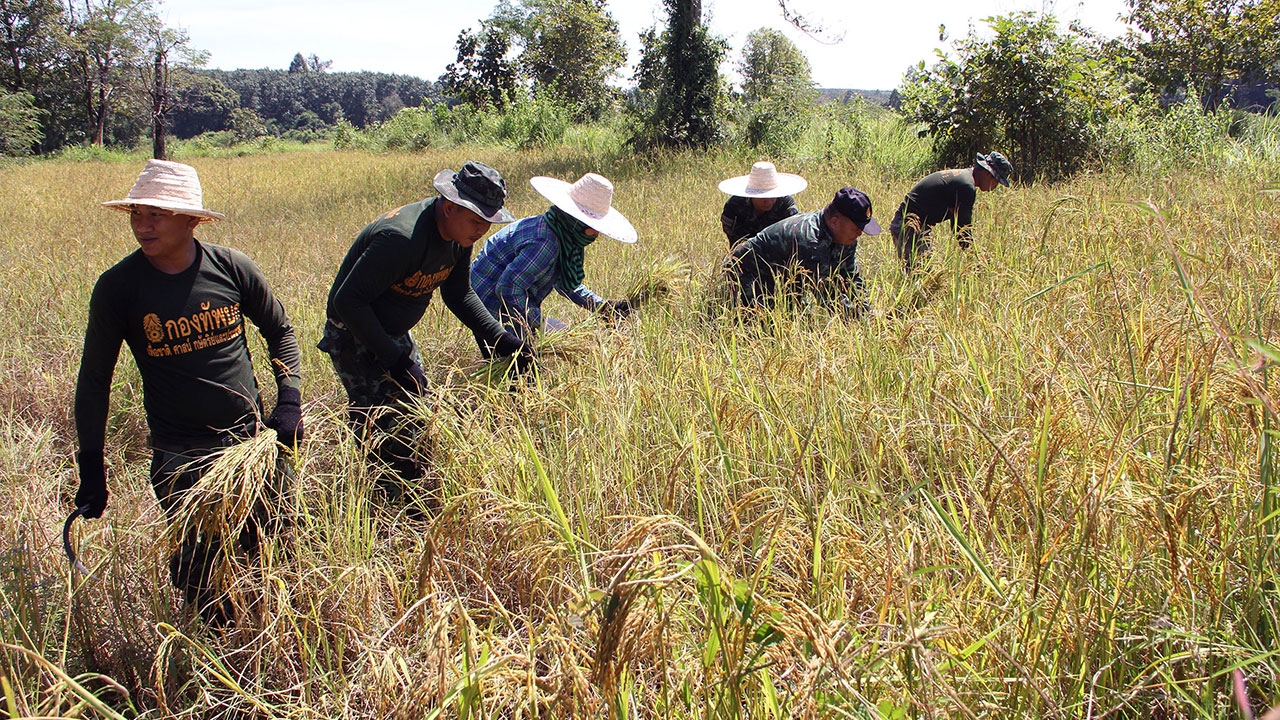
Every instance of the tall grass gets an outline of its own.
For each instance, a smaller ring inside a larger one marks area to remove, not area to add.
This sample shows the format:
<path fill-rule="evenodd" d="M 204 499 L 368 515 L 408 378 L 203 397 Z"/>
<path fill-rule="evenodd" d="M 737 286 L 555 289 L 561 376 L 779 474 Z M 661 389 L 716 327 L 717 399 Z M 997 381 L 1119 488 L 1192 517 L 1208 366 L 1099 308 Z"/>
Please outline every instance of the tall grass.
<path fill-rule="evenodd" d="M 1274 415 L 1280 222 L 1275 166 L 1242 172 L 1090 175 L 1070 185 L 1003 188 L 979 198 L 976 248 L 964 254 L 943 234 L 928 277 L 904 277 L 886 236 L 863 239 L 859 250 L 877 317 L 848 324 L 815 307 L 781 308 L 753 321 L 705 307 L 722 253 L 717 180 L 744 172 L 741 157 L 705 155 L 597 159 L 585 152 L 492 146 L 411 154 L 328 152 L 197 160 L 209 206 L 229 215 L 200 236 L 245 250 L 261 264 L 300 330 L 309 436 L 298 454 L 301 506 L 291 546 L 268 544 L 257 570 L 241 574 L 235 596 L 253 598 L 230 631 L 206 630 L 168 588 L 161 514 L 150 497 L 136 372 L 123 360 L 114 392 L 109 449 L 112 500 L 105 519 L 80 523 L 76 542 L 97 580 L 70 578 L 55 535 L 75 488 L 71 402 L 89 291 L 94 277 L 134 247 L 125 223 L 96 202 L 123 196 L 142 163 L 42 162 L 0 171 L 0 208 L 9 240 L 0 245 L 4 424 L 0 424 L 2 691 L 11 715 L 78 714 L 90 692 L 108 715 L 371 717 L 1232 717 L 1231 674 L 1240 669 L 1255 710 L 1278 701 Z M 430 193 L 430 176 L 474 156 L 505 173 L 518 217 L 546 209 L 526 178 L 600 171 L 616 183 L 615 203 L 641 231 L 638 245 L 596 242 L 587 254 L 587 284 L 607 296 L 622 297 L 640 269 L 676 262 L 690 267 L 688 283 L 616 327 L 588 321 L 574 305 L 552 299 L 546 313 L 583 326 L 582 352 L 558 359 L 516 393 L 466 380 L 477 356 L 470 335 L 437 306 L 416 332 L 438 389 L 419 409 L 443 483 L 439 512 L 416 524 L 366 500 L 370 478 L 342 423 L 344 398 L 327 360 L 315 348 L 331 276 L 355 233 L 379 212 Z M 813 210 L 845 183 L 867 189 L 884 221 L 913 178 L 843 157 L 803 160 L 810 187 L 797 202 Z"/>

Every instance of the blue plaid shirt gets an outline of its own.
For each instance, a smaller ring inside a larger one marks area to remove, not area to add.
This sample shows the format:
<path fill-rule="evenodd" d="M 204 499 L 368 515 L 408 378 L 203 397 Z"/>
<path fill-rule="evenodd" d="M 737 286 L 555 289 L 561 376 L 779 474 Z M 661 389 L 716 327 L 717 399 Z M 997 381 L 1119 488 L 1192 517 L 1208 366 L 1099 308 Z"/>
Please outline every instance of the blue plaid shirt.
<path fill-rule="evenodd" d="M 509 224 L 487 240 L 471 266 L 471 284 L 478 296 L 494 317 L 523 339 L 528 339 L 542 327 L 541 303 L 554 288 L 576 304 L 588 310 L 596 310 L 605 300 L 582 284 L 567 294 L 556 287 L 559 278 L 558 241 L 541 214 Z"/>

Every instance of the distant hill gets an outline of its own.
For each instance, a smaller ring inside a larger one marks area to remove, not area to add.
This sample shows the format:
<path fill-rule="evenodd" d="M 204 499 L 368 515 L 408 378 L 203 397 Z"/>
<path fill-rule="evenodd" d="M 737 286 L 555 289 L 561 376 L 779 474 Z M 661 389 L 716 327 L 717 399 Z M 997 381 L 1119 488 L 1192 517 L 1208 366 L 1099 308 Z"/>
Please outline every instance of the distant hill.
<path fill-rule="evenodd" d="M 883 106 L 888 105 L 894 90 L 874 90 L 831 88 L 819 88 L 819 102 L 833 102 L 848 103 L 858 96 L 870 103 Z"/>

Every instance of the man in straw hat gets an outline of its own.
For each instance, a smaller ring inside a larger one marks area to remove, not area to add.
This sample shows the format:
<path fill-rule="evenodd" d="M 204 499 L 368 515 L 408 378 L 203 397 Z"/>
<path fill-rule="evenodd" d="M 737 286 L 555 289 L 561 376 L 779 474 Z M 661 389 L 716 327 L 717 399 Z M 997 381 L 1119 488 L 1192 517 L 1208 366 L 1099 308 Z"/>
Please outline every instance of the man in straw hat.
<path fill-rule="evenodd" d="M 964 250 L 972 245 L 972 214 L 978 190 L 991 191 L 998 185 L 1009 186 L 1008 178 L 1012 171 L 1011 163 L 1000 153 L 994 151 L 988 154 L 977 154 L 972 168 L 939 170 L 920 180 L 910 189 L 894 215 L 889 228 L 898 255 L 908 272 L 912 269 L 917 258 L 930 252 L 930 235 L 932 226 L 945 220 L 951 220 L 958 244 Z"/>
<path fill-rule="evenodd" d="M 100 518 L 108 502 L 104 454 L 110 388 L 121 344 L 127 343 L 141 375 L 146 415 L 152 449 L 151 484 L 160 504 L 172 518 L 185 493 L 196 484 L 217 451 L 256 434 L 264 411 L 246 339 L 245 317 L 252 321 L 265 339 L 277 389 L 277 405 L 264 423 L 277 431 L 280 442 L 295 447 L 303 432 L 300 404 L 300 354 L 293 327 L 258 266 L 240 251 L 195 240 L 194 233 L 199 224 L 223 219 L 223 215 L 204 208 L 201 187 L 195 168 L 180 163 L 149 160 L 126 198 L 101 204 L 129 214 L 132 233 L 141 247 L 102 274 L 93 289 L 75 400 L 80 483 L 75 502 L 85 518 Z M 171 581 L 211 624 L 230 620 L 230 607 L 212 585 L 213 560 L 221 548 L 221 538 L 197 535 L 193 530 L 170 561 Z M 257 522 L 265 522 L 269 513 L 260 504 L 256 521 L 237 539 L 243 551 L 257 552 Z M 287 464 L 277 470 L 277 482 L 288 482 Z"/>
<path fill-rule="evenodd" d="M 725 202 L 721 217 L 722 228 L 731 247 L 741 239 L 752 236 L 778 221 L 799 214 L 793 195 L 806 189 L 807 181 L 797 174 L 778 173 L 773 163 L 763 161 L 754 163 L 749 174 L 726 179 L 719 184 L 720 191 L 731 196 Z"/>
<path fill-rule="evenodd" d="M 852 187 L 845 187 L 836 192 L 830 203 L 823 209 L 785 219 L 734 246 L 726 263 L 731 285 L 741 306 L 770 307 L 782 283 L 794 283 L 793 289 L 812 288 L 823 303 L 840 309 L 847 317 L 857 318 L 869 310 L 855 257 L 858 238 L 864 234 L 877 235 L 881 227 L 873 217 L 871 200 L 862 192 Z"/>
<path fill-rule="evenodd" d="M 533 365 L 532 348 L 510 333 L 490 314 L 471 287 L 468 270 L 473 246 L 495 223 L 510 223 L 515 217 L 503 207 L 508 192 L 498 171 L 480 162 L 466 162 L 459 171 L 441 170 L 432 182 L 439 195 L 389 211 L 362 229 L 342 262 L 329 293 L 324 336 L 318 347 L 329 355 L 349 398 L 349 421 L 360 439 L 369 445 L 368 459 L 380 468 L 378 488 L 394 500 L 426 476 L 426 468 L 414 449 L 416 429 L 408 426 L 394 409 L 410 396 L 423 394 L 428 385 L 420 353 L 409 332 L 421 320 L 436 288 L 450 311 L 475 334 L 488 354 L 503 356 L 515 354 L 518 369 Z"/>
<path fill-rule="evenodd" d="M 553 289 L 581 307 L 591 311 L 607 313 L 611 318 L 624 318 L 632 311 L 626 300 L 607 301 L 584 284 L 584 250 L 602 233 L 628 245 L 637 241 L 637 233 L 629 221 L 611 204 L 614 188 L 610 181 L 596 173 L 587 173 L 574 183 L 543 176 L 533 177 L 530 182 L 534 189 L 553 204 L 545 213 L 523 219 L 503 229 L 486 242 L 471 268 L 472 285 L 487 308 L 507 327 L 525 339 L 530 339 L 542 326 L 541 304 Z"/>

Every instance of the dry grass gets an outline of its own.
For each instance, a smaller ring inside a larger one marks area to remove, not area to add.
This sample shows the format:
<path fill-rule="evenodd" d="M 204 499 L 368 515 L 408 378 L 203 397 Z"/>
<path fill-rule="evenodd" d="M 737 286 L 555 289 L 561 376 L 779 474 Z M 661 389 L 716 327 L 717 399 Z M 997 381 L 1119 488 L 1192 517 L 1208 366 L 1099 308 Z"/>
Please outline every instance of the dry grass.
<path fill-rule="evenodd" d="M 0 208 L 10 240 L 0 246 L 4 423 L 0 427 L 0 476 L 7 503 L 0 524 L 3 638 L 49 663 L 11 650 L 0 657 L 14 714 L 77 714 L 78 685 L 118 712 L 204 717 L 1231 717 L 1233 670 L 1241 669 L 1255 711 L 1276 701 L 1275 382 L 1280 215 L 1273 195 L 1280 173 L 1083 177 L 1070 186 L 1003 189 L 980 197 L 975 250 L 961 254 L 943 234 L 929 276 L 903 277 L 887 237 L 864 239 L 859 250 L 877 317 L 849 325 L 816 308 L 780 309 L 754 320 L 708 316 L 698 297 L 724 252 L 713 179 L 735 174 L 741 162 L 697 155 L 596 166 L 579 156 L 476 151 L 411 156 L 322 153 L 197 161 L 210 205 L 230 218 L 201 232 L 257 259 L 289 309 L 303 341 L 308 438 L 299 454 L 300 509 L 292 548 L 269 544 L 257 570 L 239 574 L 238 596 L 255 598 L 236 629 L 214 633 L 184 612 L 168 585 L 163 524 L 147 484 L 137 372 L 122 360 L 112 400 L 111 502 L 106 519 L 80 524 L 79 547 L 101 580 L 71 587 L 56 532 L 75 488 L 69 412 L 89 290 L 96 275 L 133 248 L 125 223 L 94 203 L 124 194 L 141 165 L 42 163 L 0 171 Z M 688 285 L 616 327 L 579 322 L 568 350 L 518 393 L 462 382 L 477 357 L 470 335 L 437 306 L 416 333 L 440 392 L 424 407 L 443 484 L 440 512 L 415 526 L 367 504 L 368 476 L 342 425 L 342 394 L 326 358 L 315 350 L 329 281 L 352 237 L 374 215 L 426 193 L 431 175 L 468 157 L 494 164 L 508 177 L 517 216 L 546 209 L 524 178 L 601 171 L 617 184 L 616 204 L 640 230 L 640 244 L 587 253 L 587 284 L 612 298 L 688 267 Z M 908 185 L 861 166 L 808 163 L 801 208 L 814 209 L 846 182 L 867 190 L 886 217 Z"/>

